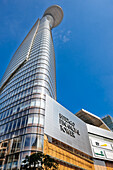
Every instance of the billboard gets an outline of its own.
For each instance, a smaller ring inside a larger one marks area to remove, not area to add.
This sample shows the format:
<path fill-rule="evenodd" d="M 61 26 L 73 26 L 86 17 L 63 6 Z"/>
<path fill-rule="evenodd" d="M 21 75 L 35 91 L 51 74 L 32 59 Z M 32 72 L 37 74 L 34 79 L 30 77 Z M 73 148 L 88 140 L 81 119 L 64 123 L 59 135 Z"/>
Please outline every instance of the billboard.
<path fill-rule="evenodd" d="M 99 158 L 101 159 L 113 161 L 113 141 L 108 139 L 105 139 L 101 137 L 96 136 L 94 137 L 93 135 L 93 137 L 89 135 L 90 141 L 93 154 L 93 155 L 95 158 Z"/>
<path fill-rule="evenodd" d="M 72 147 L 89 155 L 92 156 L 92 154 L 89 139 L 86 124 L 81 120 L 65 108 L 58 103 L 53 99 L 47 95 L 46 98 L 45 118 L 45 124 L 44 133 L 66 144 Z"/>

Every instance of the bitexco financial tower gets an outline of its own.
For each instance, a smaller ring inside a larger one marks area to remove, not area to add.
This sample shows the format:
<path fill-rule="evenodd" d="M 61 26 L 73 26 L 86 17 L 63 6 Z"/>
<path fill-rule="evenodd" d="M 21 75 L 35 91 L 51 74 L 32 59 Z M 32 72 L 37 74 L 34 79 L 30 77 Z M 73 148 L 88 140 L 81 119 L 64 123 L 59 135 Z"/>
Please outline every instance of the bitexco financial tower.
<path fill-rule="evenodd" d="M 26 155 L 28 155 L 35 151 L 43 151 L 44 126 L 45 106 L 45 95 L 47 94 L 56 100 L 56 85 L 55 62 L 55 57 L 52 36 L 51 29 L 59 25 L 63 17 L 63 11 L 59 6 L 55 5 L 46 10 L 41 20 L 39 18 L 34 25 L 13 56 L 9 64 L 1 81 L 0 88 L 1 93 L 0 100 L 1 107 L 0 110 L 0 141 L 5 148 L 8 148 L 7 154 L 5 150 L 3 157 L 5 156 L 5 160 L 1 161 L 4 165 L 4 169 L 16 168 L 20 166 L 20 163 Z"/>

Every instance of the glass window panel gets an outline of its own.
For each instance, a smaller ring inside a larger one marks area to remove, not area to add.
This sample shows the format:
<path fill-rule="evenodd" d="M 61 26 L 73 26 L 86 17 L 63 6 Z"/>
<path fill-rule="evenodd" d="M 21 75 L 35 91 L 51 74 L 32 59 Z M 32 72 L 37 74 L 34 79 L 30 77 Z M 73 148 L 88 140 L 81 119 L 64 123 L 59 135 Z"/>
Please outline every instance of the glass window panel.
<path fill-rule="evenodd" d="M 35 106 L 36 104 L 36 100 L 32 100 L 34 101 L 31 101 L 31 106 Z"/>
<path fill-rule="evenodd" d="M 32 133 L 38 133 L 38 127 L 36 126 L 34 127 L 33 125 L 32 129 Z"/>
<path fill-rule="evenodd" d="M 7 112 L 7 116 L 11 115 L 9 113 L 9 109 Z"/>
<path fill-rule="evenodd" d="M 18 134 L 18 130 L 14 132 L 14 135 L 17 136 Z"/>
<path fill-rule="evenodd" d="M 12 163 L 8 163 L 7 166 L 7 170 L 11 170 Z"/>
<path fill-rule="evenodd" d="M 17 109 L 17 111 L 18 113 L 20 109 L 20 105 Z"/>
<path fill-rule="evenodd" d="M 11 153 L 14 153 L 16 150 L 17 139 L 12 139 L 12 144 Z"/>
<path fill-rule="evenodd" d="M 45 106 L 45 101 L 43 100 L 41 100 L 41 108 L 44 108 Z"/>
<path fill-rule="evenodd" d="M 16 129 L 19 129 L 20 127 L 21 119 L 18 119 L 17 121 L 17 125 Z"/>
<path fill-rule="evenodd" d="M 33 115 L 32 115 L 28 117 L 28 125 L 32 125 L 33 121 Z"/>
<path fill-rule="evenodd" d="M 31 139 L 31 135 L 26 135 L 25 140 L 24 149 L 25 149 L 29 150 L 31 147 L 30 141 Z"/>
<path fill-rule="evenodd" d="M 43 147 L 43 136 L 39 135 L 38 135 L 38 139 L 37 148 L 38 150 L 42 151 Z"/>
<path fill-rule="evenodd" d="M 32 133 L 32 127 L 27 127 L 26 129 L 26 133 Z M 35 132 L 34 131 L 34 133 L 35 133 Z"/>
<path fill-rule="evenodd" d="M 7 123 L 4 133 L 7 133 L 8 125 Z"/>
<path fill-rule="evenodd" d="M 12 170 L 17 170 L 18 162 L 18 161 L 14 162 L 12 164 Z"/>
<path fill-rule="evenodd" d="M 37 149 L 37 142 L 38 140 L 36 135 L 32 135 L 31 142 L 31 149 Z"/>
<path fill-rule="evenodd" d="M 22 118 L 21 127 L 22 129 L 25 125 L 26 121 L 26 117 L 22 117 L 21 120 Z"/>
<path fill-rule="evenodd" d="M 17 143 L 16 147 L 16 151 L 20 151 L 21 147 L 22 139 L 22 137 L 19 137 Z"/>
<path fill-rule="evenodd" d="M 42 127 L 38 127 L 38 133 L 40 134 L 44 134 L 44 129 Z"/>
<path fill-rule="evenodd" d="M 42 115 L 40 115 L 40 120 L 39 124 L 43 126 L 44 124 L 44 116 Z"/>
<path fill-rule="evenodd" d="M 16 121 L 17 120 L 13 121 L 12 131 L 14 131 L 16 128 Z"/>
<path fill-rule="evenodd" d="M 36 106 L 39 107 L 40 107 L 40 100 L 39 98 L 36 102 Z"/>
<path fill-rule="evenodd" d="M 21 104 L 21 109 L 24 109 L 25 105 L 24 107 L 24 103 Z"/>
<path fill-rule="evenodd" d="M 4 128 L 4 124 L 2 127 L 1 125 L 0 133 L 3 134 L 5 130 Z"/>
<path fill-rule="evenodd" d="M 13 109 L 14 112 L 16 112 L 16 105 Z"/>
<path fill-rule="evenodd" d="M 12 122 L 9 123 L 8 132 L 10 132 L 12 128 Z"/>
<path fill-rule="evenodd" d="M 13 161 L 12 166 L 12 170 L 17 170 L 18 168 L 17 167 L 19 158 L 19 154 L 18 153 L 14 155 L 13 156 Z"/>
<path fill-rule="evenodd" d="M 38 115 L 34 115 L 33 125 L 34 124 L 38 124 L 39 122 L 38 123 L 39 118 L 38 120 Z"/>

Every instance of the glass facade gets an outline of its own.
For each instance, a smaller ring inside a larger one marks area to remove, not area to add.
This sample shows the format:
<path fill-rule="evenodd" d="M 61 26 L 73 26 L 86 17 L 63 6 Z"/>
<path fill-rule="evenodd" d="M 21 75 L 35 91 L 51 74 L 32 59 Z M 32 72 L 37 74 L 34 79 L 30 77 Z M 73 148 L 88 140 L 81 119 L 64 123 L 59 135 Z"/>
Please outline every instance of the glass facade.
<path fill-rule="evenodd" d="M 51 31 L 53 24 L 53 17 L 49 15 L 45 15 L 42 19 L 37 21 L 33 27 L 12 58 L 1 81 L 0 98 L 0 169 L 2 166 L 4 170 L 15 169 L 20 168 L 21 162 L 25 156 L 37 151 L 43 151 L 44 124 L 45 108 L 45 98 L 47 94 L 56 100 L 56 84 L 55 63 L 55 59 L 53 43 Z"/>
<path fill-rule="evenodd" d="M 113 117 L 112 117 L 109 115 L 108 115 L 103 118 L 102 119 L 106 125 L 110 128 L 111 131 L 113 131 Z"/>

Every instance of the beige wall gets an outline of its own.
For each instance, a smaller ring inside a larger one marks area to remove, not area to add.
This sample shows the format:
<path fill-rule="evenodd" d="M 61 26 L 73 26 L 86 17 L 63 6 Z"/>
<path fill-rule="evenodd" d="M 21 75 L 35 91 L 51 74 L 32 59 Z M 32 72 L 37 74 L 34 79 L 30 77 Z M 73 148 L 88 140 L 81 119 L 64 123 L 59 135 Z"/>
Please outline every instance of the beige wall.
<path fill-rule="evenodd" d="M 70 152 L 55 145 L 51 143 L 49 143 L 47 138 L 45 134 L 44 139 L 44 153 L 54 157 L 56 158 L 64 161 L 77 166 L 88 170 L 92 170 L 90 169 L 94 170 L 94 168 L 93 161 L 89 160 L 84 159 L 86 158 L 82 158 L 78 156 L 77 156 L 73 153 Z M 67 164 L 59 162 L 59 170 L 68 170 L 75 169 L 75 167 L 70 166 Z M 76 168 L 76 170 L 78 170 L 81 168 Z"/>

